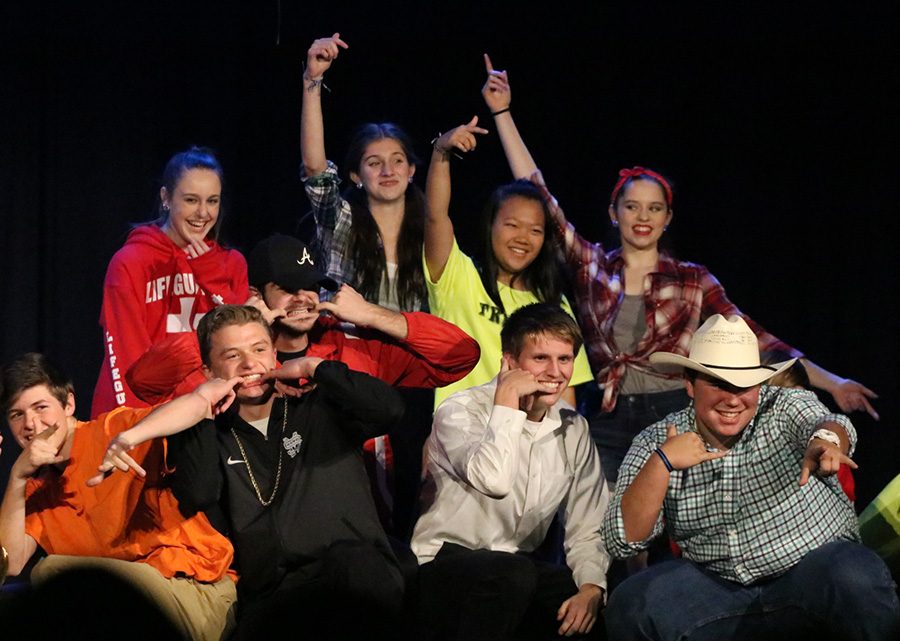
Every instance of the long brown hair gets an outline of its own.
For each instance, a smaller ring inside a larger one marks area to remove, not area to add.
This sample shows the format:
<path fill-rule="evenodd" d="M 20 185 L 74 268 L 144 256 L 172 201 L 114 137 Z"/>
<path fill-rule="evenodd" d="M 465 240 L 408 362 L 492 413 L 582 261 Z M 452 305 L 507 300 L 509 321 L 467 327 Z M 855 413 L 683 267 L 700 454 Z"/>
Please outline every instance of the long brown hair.
<path fill-rule="evenodd" d="M 397 243 L 397 295 L 401 310 L 415 310 L 428 299 L 422 262 L 422 251 L 424 239 L 425 196 L 422 189 L 410 182 L 405 194 L 404 212 Z M 384 247 L 376 222 L 370 211 L 366 192 L 351 185 L 344 193 L 344 198 L 350 203 L 352 218 L 349 245 L 349 253 L 355 267 L 353 286 L 369 301 L 377 301 L 382 278 L 386 277 L 387 268 Z M 394 139 L 401 147 L 410 165 L 418 164 L 409 136 L 394 123 L 369 123 L 358 129 L 349 146 L 345 162 L 346 169 L 358 172 L 366 149 L 374 141 L 384 139 Z"/>

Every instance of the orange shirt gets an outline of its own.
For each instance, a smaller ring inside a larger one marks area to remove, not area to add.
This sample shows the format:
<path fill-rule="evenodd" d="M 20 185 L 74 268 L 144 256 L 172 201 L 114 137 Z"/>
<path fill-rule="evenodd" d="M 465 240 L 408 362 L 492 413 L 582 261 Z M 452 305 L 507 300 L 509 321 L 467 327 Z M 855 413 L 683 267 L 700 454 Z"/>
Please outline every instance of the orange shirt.
<path fill-rule="evenodd" d="M 148 563 L 166 577 L 188 576 L 202 582 L 215 582 L 225 576 L 233 558 L 233 548 L 229 540 L 213 527 L 202 512 L 186 519 L 179 510 L 177 502 L 165 479 L 165 440 L 159 439 L 149 441 L 133 449 L 130 454 L 148 473 L 143 479 L 133 472 L 115 472 L 97 487 L 87 487 L 86 480 L 95 474 L 109 443 L 115 435 L 131 427 L 154 408 L 118 408 L 89 422 L 77 422 L 70 459 L 63 471 L 48 467 L 38 476 L 28 481 L 26 489 L 26 531 L 47 553 L 111 558 Z"/>

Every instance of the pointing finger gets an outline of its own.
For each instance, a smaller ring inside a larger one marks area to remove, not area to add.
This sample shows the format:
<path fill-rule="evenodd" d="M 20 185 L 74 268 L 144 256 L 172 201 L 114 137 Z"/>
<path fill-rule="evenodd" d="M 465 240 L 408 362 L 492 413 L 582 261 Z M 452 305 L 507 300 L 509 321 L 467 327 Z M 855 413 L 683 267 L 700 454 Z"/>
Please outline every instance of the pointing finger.
<path fill-rule="evenodd" d="M 848 456 L 842 453 L 839 456 L 840 462 L 847 465 L 853 469 L 858 469 L 858 465 Z"/>
<path fill-rule="evenodd" d="M 490 73 L 494 70 L 492 64 L 491 60 L 488 54 L 484 53 L 483 55 L 485 64 L 486 72 Z"/>

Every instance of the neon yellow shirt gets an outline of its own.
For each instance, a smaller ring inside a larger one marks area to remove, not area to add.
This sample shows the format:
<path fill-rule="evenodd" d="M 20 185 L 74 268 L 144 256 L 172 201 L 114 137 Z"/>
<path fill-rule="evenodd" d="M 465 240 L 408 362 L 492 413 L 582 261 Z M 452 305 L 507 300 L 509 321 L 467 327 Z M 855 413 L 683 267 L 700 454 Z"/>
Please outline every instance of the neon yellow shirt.
<path fill-rule="evenodd" d="M 481 349 L 480 360 L 467 376 L 452 384 L 435 389 L 435 408 L 453 392 L 489 382 L 499 373 L 502 354 L 500 332 L 506 315 L 498 309 L 487 293 L 471 258 L 462 252 L 455 239 L 443 273 L 436 283 L 432 279 L 426 262 L 424 266 L 431 313 L 456 325 L 477 341 Z M 498 281 L 500 298 L 508 315 L 524 305 L 540 302 L 532 292 L 513 289 Z M 569 386 L 575 386 L 593 379 L 584 348 L 576 355 L 574 371 Z M 564 297 L 561 306 L 569 315 L 574 317 L 568 301 Z"/>

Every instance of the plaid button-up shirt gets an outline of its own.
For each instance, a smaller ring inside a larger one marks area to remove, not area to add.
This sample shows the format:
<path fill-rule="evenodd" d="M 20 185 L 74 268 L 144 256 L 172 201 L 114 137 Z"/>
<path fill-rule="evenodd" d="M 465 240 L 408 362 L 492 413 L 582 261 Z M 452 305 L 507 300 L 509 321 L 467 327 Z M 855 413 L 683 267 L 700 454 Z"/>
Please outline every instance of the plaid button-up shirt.
<path fill-rule="evenodd" d="M 537 174 L 533 181 L 541 188 L 564 243 L 563 252 L 565 262 L 572 276 L 576 312 L 583 335 L 585 347 L 598 384 L 603 390 L 602 411 L 610 411 L 615 407 L 619 384 L 628 366 L 658 376 L 662 375 L 649 364 L 649 355 L 660 350 L 687 356 L 694 331 L 709 317 L 717 313 L 726 316 L 737 314 L 744 318 L 759 340 L 760 351 L 783 360 L 804 355 L 770 334 L 744 314 L 728 299 L 722 285 L 704 266 L 676 260 L 664 254 L 660 255 L 657 269 L 646 277 L 643 284 L 645 307 L 646 331 L 632 353 L 622 353 L 615 344 L 613 328 L 624 294 L 624 261 L 620 250 L 606 252 L 602 245 L 585 240 L 566 219 L 556 200 L 543 185 Z"/>
<path fill-rule="evenodd" d="M 648 547 L 649 541 L 665 529 L 682 550 L 684 557 L 731 581 L 745 585 L 786 572 L 811 550 L 836 539 L 859 541 L 856 513 L 835 475 L 822 478 L 812 476 L 806 486 L 799 486 L 801 463 L 810 436 L 824 422 L 837 422 L 847 431 L 853 453 L 857 434 L 846 416 L 831 413 L 811 391 L 762 386 L 757 412 L 727 456 L 671 473 L 662 510 L 648 539 L 629 543 L 625 538 L 621 507 L 621 498 L 657 447 L 666 441 L 666 425 L 675 424 L 678 433 L 697 430 L 693 405 L 672 414 L 642 431 L 634 440 L 620 468 L 616 491 L 604 521 L 603 534 L 609 553 L 622 559 Z"/>

